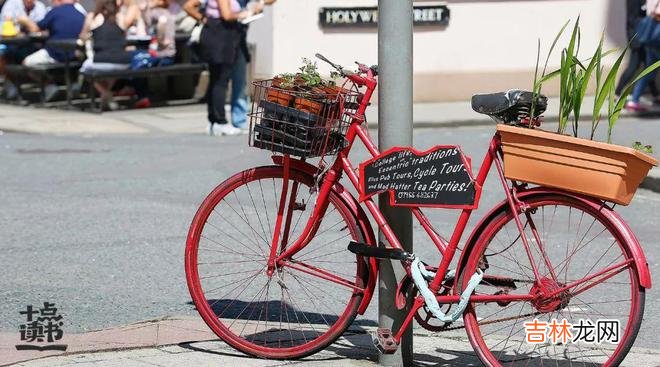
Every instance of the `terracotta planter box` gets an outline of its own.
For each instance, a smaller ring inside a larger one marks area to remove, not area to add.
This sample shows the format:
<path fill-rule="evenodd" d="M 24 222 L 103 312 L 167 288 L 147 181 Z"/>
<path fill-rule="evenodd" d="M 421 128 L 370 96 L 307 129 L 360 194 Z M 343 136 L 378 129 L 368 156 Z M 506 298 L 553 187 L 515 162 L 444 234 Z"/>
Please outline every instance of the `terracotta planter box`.
<path fill-rule="evenodd" d="M 275 89 L 269 89 L 266 98 L 269 102 L 273 102 L 279 104 L 283 106 L 289 107 L 294 99 L 293 95 L 283 90 Z"/>
<path fill-rule="evenodd" d="M 658 163 L 656 159 L 635 149 L 601 142 L 587 140 L 540 130 L 517 127 L 499 124 L 497 130 L 501 137 L 504 156 L 504 164 L 505 176 L 509 179 L 563 189 L 624 205 L 629 204 L 635 192 L 652 167 Z"/>
<path fill-rule="evenodd" d="M 305 98 L 299 97 L 295 99 L 294 107 L 299 110 L 308 112 L 315 115 L 320 115 L 324 107 L 324 103 Z"/>

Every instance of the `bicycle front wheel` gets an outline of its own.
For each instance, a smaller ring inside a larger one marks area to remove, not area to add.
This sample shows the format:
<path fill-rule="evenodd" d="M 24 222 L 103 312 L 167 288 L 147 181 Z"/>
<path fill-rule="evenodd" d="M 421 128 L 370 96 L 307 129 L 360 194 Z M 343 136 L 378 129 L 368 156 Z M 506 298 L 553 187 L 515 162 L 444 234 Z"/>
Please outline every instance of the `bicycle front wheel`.
<path fill-rule="evenodd" d="M 546 195 L 527 198 L 522 201 L 530 207 L 526 212 L 519 214 L 529 246 L 529 253 L 525 247 L 511 211 L 503 211 L 490 222 L 474 244 L 459 282 L 461 289 L 465 288 L 470 275 L 480 269 L 484 271 L 484 278 L 475 291 L 475 295 L 530 295 L 536 297 L 527 301 L 505 301 L 478 303 L 470 303 L 464 315 L 465 326 L 471 343 L 482 361 L 488 366 L 619 366 L 635 340 L 643 316 L 645 292 L 640 286 L 630 250 L 621 234 L 601 211 L 571 197 L 560 195 Z M 538 277 L 533 273 L 537 269 Z"/>
<path fill-rule="evenodd" d="M 220 338 L 235 348 L 248 354 L 264 358 L 280 359 L 299 358 L 319 351 L 336 340 L 353 321 L 367 285 L 369 273 L 364 259 L 347 251 L 346 247 L 350 240 L 364 242 L 364 236 L 352 212 L 335 192 L 330 192 L 328 208 L 314 236 L 304 248 L 268 275 L 267 266 L 283 185 L 283 167 L 271 166 L 246 170 L 234 176 L 218 186 L 201 205 L 190 228 L 185 257 L 187 280 L 192 299 L 205 322 Z M 278 254 L 300 237 L 316 202 L 313 176 L 292 169 L 289 176 L 287 203 L 293 210 L 288 220 L 284 220 L 276 250 Z"/>

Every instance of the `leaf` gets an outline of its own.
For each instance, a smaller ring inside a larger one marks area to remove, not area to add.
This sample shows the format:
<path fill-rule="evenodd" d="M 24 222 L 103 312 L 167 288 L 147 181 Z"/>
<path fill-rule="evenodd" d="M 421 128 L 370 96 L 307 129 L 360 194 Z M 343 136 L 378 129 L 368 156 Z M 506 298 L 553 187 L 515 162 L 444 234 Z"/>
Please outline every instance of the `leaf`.
<path fill-rule="evenodd" d="M 649 66 L 642 71 L 630 82 L 624 87 L 614 107 L 608 117 L 609 128 L 608 137 L 608 142 L 610 139 L 611 132 L 618 119 L 620 114 L 624 106 L 628 96 L 631 92 L 635 84 L 641 79 L 647 75 L 651 73 L 660 67 L 660 61 L 658 61 L 653 64 Z"/>
<path fill-rule="evenodd" d="M 563 34 L 566 28 L 569 25 L 570 21 L 569 19 L 562 27 L 556 36 L 549 50 L 545 63 L 542 75 L 546 75 L 545 74 L 550 57 L 556 45 Z"/>
<path fill-rule="evenodd" d="M 610 90 L 615 88 L 615 79 L 617 75 L 620 66 L 626 53 L 629 48 L 630 44 L 628 44 L 616 61 L 613 65 L 606 77 L 605 80 L 597 93 L 594 108 L 594 114 L 600 115 L 600 111 L 601 111 L 606 99 L 610 92 Z M 607 114 L 611 116 L 610 112 Z"/>

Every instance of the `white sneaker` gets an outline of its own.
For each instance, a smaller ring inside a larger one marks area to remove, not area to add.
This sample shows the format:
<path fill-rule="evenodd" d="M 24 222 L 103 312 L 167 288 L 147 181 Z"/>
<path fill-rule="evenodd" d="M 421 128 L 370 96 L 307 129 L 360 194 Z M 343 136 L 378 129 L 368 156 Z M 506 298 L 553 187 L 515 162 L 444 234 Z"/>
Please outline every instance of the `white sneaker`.
<path fill-rule="evenodd" d="M 239 127 L 233 126 L 236 128 L 240 130 L 240 134 L 243 135 L 245 135 L 249 133 L 249 125 L 247 124 L 243 125 L 245 126 Z"/>
<path fill-rule="evenodd" d="M 223 135 L 232 136 L 241 134 L 241 129 L 239 129 L 235 127 L 228 123 L 224 123 L 226 124 L 216 124 L 213 128 L 213 130 L 216 135 Z"/>
<path fill-rule="evenodd" d="M 206 130 L 208 135 L 210 136 L 214 136 L 214 125 L 213 123 L 209 123 Z"/>
<path fill-rule="evenodd" d="M 49 102 L 53 100 L 57 94 L 59 90 L 59 89 L 56 85 L 52 84 L 49 84 L 44 87 L 44 98 L 45 102 Z"/>
<path fill-rule="evenodd" d="M 11 82 L 7 80 L 4 81 L 4 86 L 5 98 L 9 100 L 17 99 L 18 95 L 18 88 Z"/>

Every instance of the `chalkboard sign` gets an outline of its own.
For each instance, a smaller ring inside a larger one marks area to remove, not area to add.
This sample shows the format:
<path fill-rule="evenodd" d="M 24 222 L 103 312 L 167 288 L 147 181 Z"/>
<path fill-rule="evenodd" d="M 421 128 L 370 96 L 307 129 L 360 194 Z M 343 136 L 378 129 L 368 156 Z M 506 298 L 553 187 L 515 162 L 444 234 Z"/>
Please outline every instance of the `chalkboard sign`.
<path fill-rule="evenodd" d="M 476 209 L 481 189 L 472 176 L 469 158 L 465 157 L 458 146 L 437 146 L 425 152 L 419 152 L 409 147 L 395 147 L 367 161 L 360 164 L 360 185 L 362 201 L 376 194 L 386 191 L 390 191 L 392 206 L 410 206 L 469 209 Z"/>

